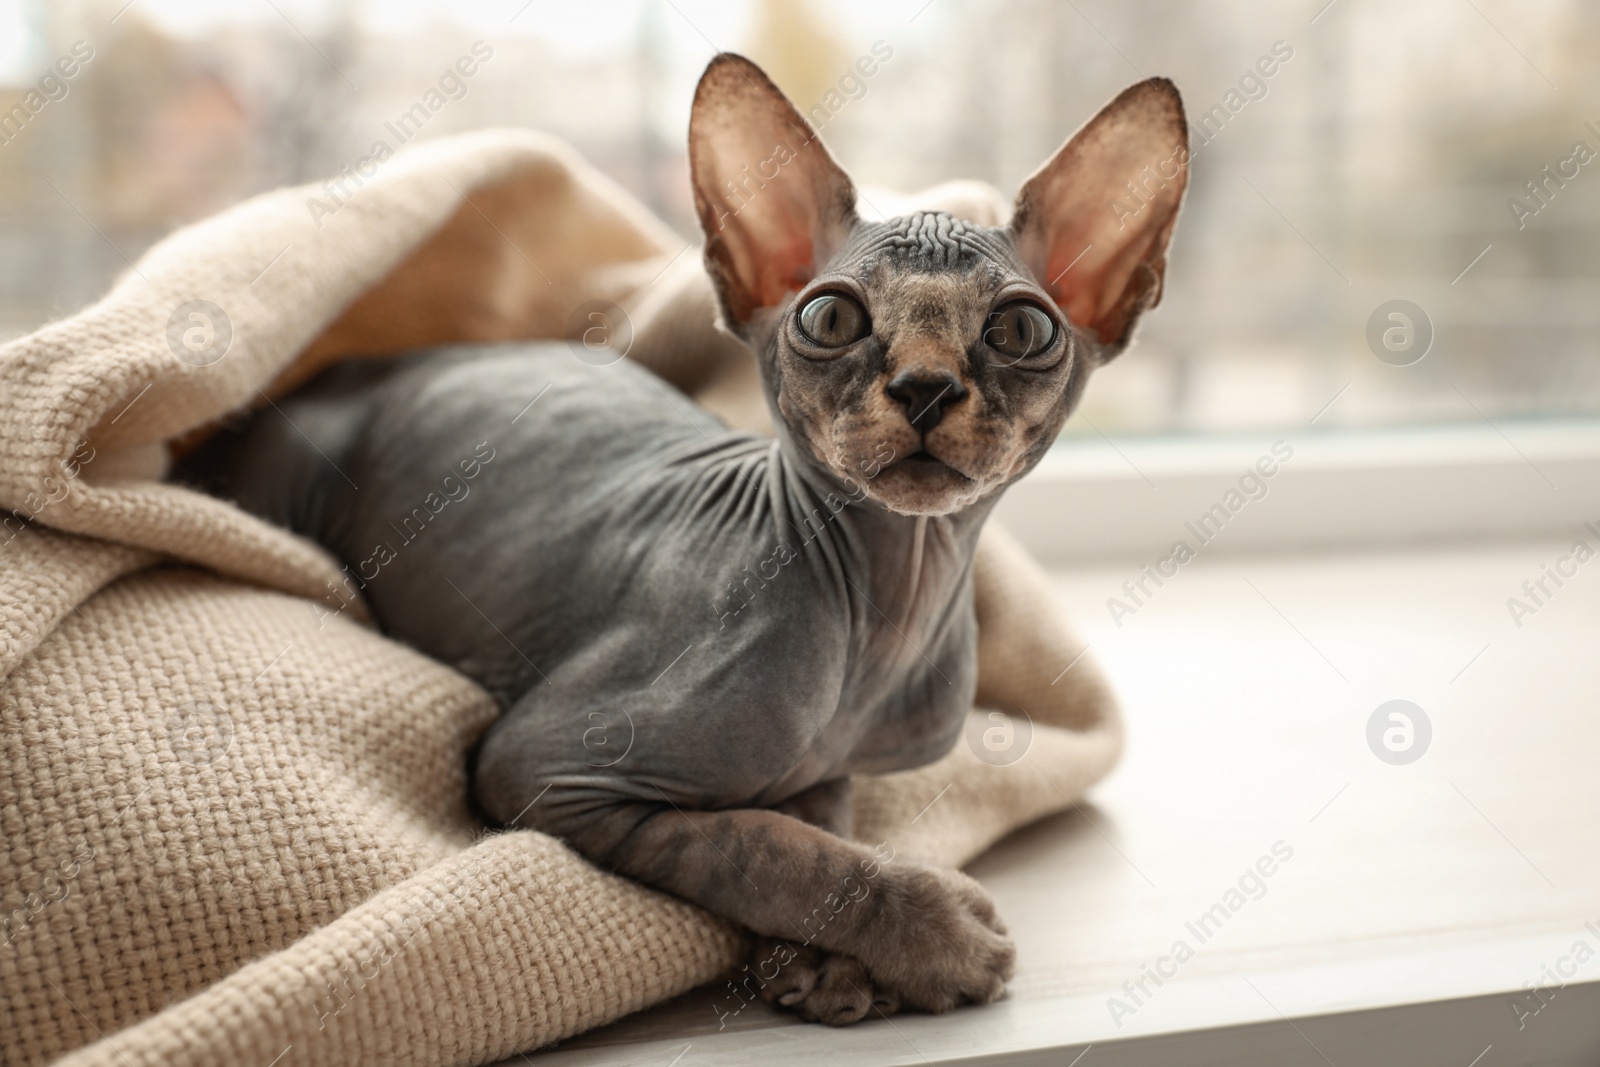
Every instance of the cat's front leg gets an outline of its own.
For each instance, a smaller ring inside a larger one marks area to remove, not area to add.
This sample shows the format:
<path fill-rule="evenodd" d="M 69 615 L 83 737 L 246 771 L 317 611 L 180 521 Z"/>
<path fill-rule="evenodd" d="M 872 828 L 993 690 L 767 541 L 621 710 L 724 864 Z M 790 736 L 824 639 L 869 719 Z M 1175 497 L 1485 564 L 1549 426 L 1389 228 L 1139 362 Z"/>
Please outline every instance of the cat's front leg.
<path fill-rule="evenodd" d="M 776 811 L 757 809 L 703 812 L 675 807 L 620 803 L 608 810 L 593 809 L 580 825 L 549 828 L 596 862 L 689 900 L 761 934 L 787 941 L 801 934 L 813 948 L 859 960 L 888 1003 L 936 1013 L 966 1003 L 986 1003 L 1000 996 L 1013 970 L 1015 950 L 988 894 L 965 874 L 897 860 Z M 829 989 L 841 988 L 847 970 L 840 970 Z"/>
<path fill-rule="evenodd" d="M 605 777 L 583 767 L 531 769 L 529 737 L 514 730 L 492 732 L 480 753 L 476 786 L 480 803 L 493 818 L 557 835 L 595 863 L 674 894 L 762 935 L 859 960 L 873 980 L 882 1004 L 938 1012 L 966 1003 L 987 1003 L 1000 995 L 1013 970 L 1015 950 L 988 894 L 966 875 L 898 859 L 778 811 L 754 808 L 702 811 L 666 777 Z"/>
<path fill-rule="evenodd" d="M 814 947 L 805 925 L 797 924 L 790 938 L 755 936 L 744 968 L 734 980 L 768 1003 L 793 1010 L 802 1019 L 838 1026 L 851 1024 L 874 1012 L 887 1017 L 900 1009 L 899 997 L 877 984 L 864 965 L 855 957 Z M 851 779 L 837 778 L 816 784 L 773 808 L 843 838 L 849 838 L 853 816 Z M 870 879 L 855 879 L 845 900 L 853 903 L 870 890 Z M 816 913 L 802 920 L 806 925 L 817 922 Z"/>

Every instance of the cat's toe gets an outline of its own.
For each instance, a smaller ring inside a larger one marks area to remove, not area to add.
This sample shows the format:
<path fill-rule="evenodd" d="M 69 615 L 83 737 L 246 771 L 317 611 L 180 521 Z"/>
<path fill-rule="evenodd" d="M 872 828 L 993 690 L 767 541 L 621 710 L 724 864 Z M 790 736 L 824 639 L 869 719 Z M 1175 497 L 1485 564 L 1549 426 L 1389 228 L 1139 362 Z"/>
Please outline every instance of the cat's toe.
<path fill-rule="evenodd" d="M 862 963 L 850 957 L 830 954 L 823 962 L 815 988 L 796 1007 L 801 1018 L 834 1026 L 850 1025 L 867 1016 L 874 1009 L 874 988 L 870 977 Z"/>
<path fill-rule="evenodd" d="M 876 986 L 864 965 L 854 958 L 771 938 L 758 938 L 751 955 L 752 969 L 758 971 L 763 981 L 759 995 L 768 1003 L 791 1009 L 802 1019 L 842 1027 L 857 1022 L 870 1014 L 894 1015 L 900 1008 L 899 996 Z M 776 974 L 768 977 L 776 965 Z"/>
<path fill-rule="evenodd" d="M 821 973 L 824 954 L 813 948 L 796 946 L 780 939 L 758 938 L 750 956 L 751 969 L 756 971 L 763 981 L 760 991 L 761 998 L 768 1003 L 786 1007 L 792 1007 L 805 1001 L 816 986 Z M 775 968 L 777 973 L 769 978 L 768 974 Z"/>

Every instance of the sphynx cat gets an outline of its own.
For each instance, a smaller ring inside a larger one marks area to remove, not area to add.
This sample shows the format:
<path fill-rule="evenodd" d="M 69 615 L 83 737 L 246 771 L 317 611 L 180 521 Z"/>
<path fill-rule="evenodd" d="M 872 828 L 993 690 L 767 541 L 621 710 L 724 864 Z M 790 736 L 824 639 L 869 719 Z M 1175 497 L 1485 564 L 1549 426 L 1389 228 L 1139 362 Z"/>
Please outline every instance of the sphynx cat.
<path fill-rule="evenodd" d="M 1093 371 L 1126 347 L 1139 314 L 1157 303 L 1188 169 L 1187 128 L 1179 93 L 1163 78 L 1137 83 L 1108 104 L 1022 186 L 1009 226 L 986 228 L 937 211 L 863 222 L 853 185 L 800 114 L 754 63 L 727 53 L 712 60 L 695 93 L 688 142 L 693 191 L 723 327 L 756 354 L 777 435 L 735 432 L 632 361 L 590 366 L 564 344 L 530 343 L 448 348 L 338 366 L 189 459 L 183 474 L 324 545 L 349 565 L 383 631 L 478 680 L 505 709 L 475 751 L 474 800 L 493 821 L 555 834 L 595 863 L 681 897 L 750 929 L 762 996 L 833 1025 L 903 1008 L 932 1011 L 996 999 L 1013 971 L 1014 947 L 987 893 L 966 875 L 889 857 L 850 839 L 851 776 L 920 767 L 952 749 L 973 704 L 977 667 L 972 571 L 977 534 L 1005 488 L 1030 470 L 1051 445 Z"/>

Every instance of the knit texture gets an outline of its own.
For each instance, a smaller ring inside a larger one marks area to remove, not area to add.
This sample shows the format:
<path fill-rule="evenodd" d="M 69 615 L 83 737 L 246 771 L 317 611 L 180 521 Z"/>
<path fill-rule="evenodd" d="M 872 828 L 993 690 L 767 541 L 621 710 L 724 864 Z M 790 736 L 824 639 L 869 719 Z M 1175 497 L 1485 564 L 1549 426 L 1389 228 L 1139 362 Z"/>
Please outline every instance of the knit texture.
<path fill-rule="evenodd" d="M 162 482 L 170 451 L 236 409 L 266 403 L 336 358 L 385 355 L 430 342 L 572 337 L 588 325 L 572 313 L 587 300 L 612 301 L 636 313 L 642 343 L 654 322 L 715 349 L 701 272 L 690 270 L 682 302 L 651 288 L 684 249 L 681 240 L 563 145 L 530 132 L 492 131 L 403 151 L 333 214 L 314 218 L 305 203 L 321 186 L 269 193 L 173 235 L 144 255 L 98 304 L 0 348 L 0 1062 L 95 1064 L 479 1064 L 559 1040 L 713 980 L 740 959 L 742 932 L 686 903 L 595 868 L 557 841 L 534 832 L 487 833 L 466 806 L 468 751 L 496 713 L 488 696 L 461 675 L 373 632 L 358 605 L 339 608 L 337 564 L 321 549 L 220 502 Z M 859 782 L 858 834 L 925 861 L 959 865 L 1020 824 L 1067 806 L 1114 763 L 1122 737 L 1113 702 L 1053 611 L 1043 575 L 998 531 L 989 532 L 977 563 L 981 698 L 1011 718 L 978 709 L 968 741 L 935 766 Z M 1023 748 L 996 747 L 986 730 L 1031 721 Z M 749 377 L 710 375 L 727 396 Z"/>

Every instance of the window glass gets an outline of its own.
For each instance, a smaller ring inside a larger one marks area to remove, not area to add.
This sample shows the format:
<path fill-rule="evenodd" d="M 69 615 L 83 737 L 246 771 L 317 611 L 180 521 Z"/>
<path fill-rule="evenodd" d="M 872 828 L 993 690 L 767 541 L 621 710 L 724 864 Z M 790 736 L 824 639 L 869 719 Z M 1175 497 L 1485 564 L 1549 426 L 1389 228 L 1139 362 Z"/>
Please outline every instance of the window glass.
<path fill-rule="evenodd" d="M 404 143 L 489 126 L 522 124 L 559 133 L 693 240 L 683 151 L 688 105 L 696 75 L 715 48 L 740 49 L 768 67 L 863 184 L 907 189 L 961 176 L 989 180 L 1008 192 L 1106 99 L 1139 78 L 1163 73 L 1177 81 L 1187 102 L 1195 151 L 1189 200 L 1175 240 L 1163 307 L 1146 321 L 1138 346 L 1100 373 L 1070 433 L 1175 433 L 1588 417 L 1600 410 L 1600 300 L 1594 299 L 1600 192 L 1600 6 L 1581 0 L 1411 0 L 1407 3 L 1120 0 L 798 0 L 372 1 L 0 0 L 0 335 L 13 336 L 87 303 L 162 233 L 260 190 L 331 176 L 344 194 Z"/>

